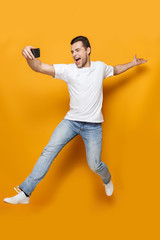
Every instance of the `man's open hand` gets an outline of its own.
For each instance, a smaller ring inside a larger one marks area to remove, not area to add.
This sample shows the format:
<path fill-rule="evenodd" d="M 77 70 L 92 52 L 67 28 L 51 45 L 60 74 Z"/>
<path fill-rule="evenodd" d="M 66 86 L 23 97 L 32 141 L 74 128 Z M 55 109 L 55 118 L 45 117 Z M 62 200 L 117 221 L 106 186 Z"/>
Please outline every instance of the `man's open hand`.
<path fill-rule="evenodd" d="M 142 58 L 136 58 L 136 56 L 135 54 L 133 61 L 132 61 L 134 64 L 134 66 L 142 64 L 147 62 L 147 60 L 145 60 Z"/>

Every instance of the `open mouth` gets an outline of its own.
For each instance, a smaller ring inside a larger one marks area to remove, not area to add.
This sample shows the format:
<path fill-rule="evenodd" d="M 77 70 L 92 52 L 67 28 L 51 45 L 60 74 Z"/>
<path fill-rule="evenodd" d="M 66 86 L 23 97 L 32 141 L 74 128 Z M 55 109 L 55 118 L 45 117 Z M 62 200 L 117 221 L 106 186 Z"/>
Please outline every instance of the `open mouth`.
<path fill-rule="evenodd" d="M 79 63 L 81 58 L 77 58 L 76 60 L 75 58 L 76 63 Z"/>

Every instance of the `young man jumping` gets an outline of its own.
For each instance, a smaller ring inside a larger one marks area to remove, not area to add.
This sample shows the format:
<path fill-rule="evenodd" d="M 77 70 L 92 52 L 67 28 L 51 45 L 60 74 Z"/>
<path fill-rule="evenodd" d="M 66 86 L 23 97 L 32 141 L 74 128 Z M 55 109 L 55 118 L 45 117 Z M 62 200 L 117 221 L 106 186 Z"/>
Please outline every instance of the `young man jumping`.
<path fill-rule="evenodd" d="M 101 124 L 103 121 L 103 116 L 101 111 L 103 98 L 103 80 L 108 77 L 119 74 L 137 65 L 147 62 L 141 58 L 136 58 L 135 54 L 133 61 L 122 65 L 110 66 L 100 61 L 91 61 L 90 59 L 91 47 L 88 39 L 83 36 L 77 36 L 71 42 L 71 51 L 74 63 L 68 64 L 55 64 L 51 65 L 43 63 L 38 59 L 34 57 L 31 51 L 34 47 L 30 46 L 25 47 L 22 51 L 22 55 L 24 56 L 32 70 L 52 76 L 54 78 L 61 79 L 67 83 L 70 97 L 70 109 L 64 118 L 56 128 L 53 133 L 48 143 L 41 154 L 30 175 L 15 189 L 19 193 L 13 197 L 5 198 L 4 202 L 12 204 L 28 204 L 30 201 L 30 196 L 37 185 L 44 177 L 48 171 L 54 159 L 64 146 L 76 136 L 80 135 L 84 142 L 86 150 L 87 161 L 90 169 L 100 176 L 104 184 L 106 195 L 110 197 L 113 193 L 113 184 L 111 179 L 111 175 L 105 163 L 101 161 L 102 135 L 102 128 Z"/>

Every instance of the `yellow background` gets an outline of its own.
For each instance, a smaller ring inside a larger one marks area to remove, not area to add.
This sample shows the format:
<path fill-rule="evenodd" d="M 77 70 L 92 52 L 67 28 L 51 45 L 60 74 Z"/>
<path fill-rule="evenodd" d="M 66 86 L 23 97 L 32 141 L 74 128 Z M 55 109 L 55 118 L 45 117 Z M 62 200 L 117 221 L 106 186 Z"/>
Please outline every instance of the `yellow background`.
<path fill-rule="evenodd" d="M 159 149 L 160 137 L 160 98 L 159 59 L 160 55 L 159 0 L 146 1 L 142 0 L 128 1 L 124 0 L 106 1 L 83 1 L 50 1 L 24 1 L 16 0 L 1 3 L 0 18 L 1 22 L 0 53 L 1 79 L 0 83 L 1 127 L 0 207 L 0 214 L 1 238 L 8 239 L 92 239 L 159 239 L 159 183 L 160 153 Z M 102 159 L 108 166 L 112 175 L 115 190 L 114 195 L 110 198 L 105 195 L 101 179 L 88 168 L 83 141 L 78 137 L 69 143 L 56 158 L 47 175 L 34 191 L 29 205 L 10 205 L 3 203 L 3 198 L 13 196 L 15 192 L 13 187 L 25 180 L 48 142 L 53 131 L 69 109 L 69 97 L 66 84 L 60 80 L 55 80 L 49 76 L 37 73 L 31 70 L 21 52 L 25 46 L 30 45 L 41 48 L 41 55 L 40 60 L 48 64 L 73 62 L 70 50 L 70 40 L 78 35 L 84 35 L 88 37 L 92 46 L 91 60 L 103 61 L 109 65 L 123 64 L 132 61 L 134 54 L 148 60 L 146 64 L 133 68 L 122 74 L 106 79 L 104 83 L 104 97 L 103 112 L 105 120 L 103 124 L 103 142 Z"/>

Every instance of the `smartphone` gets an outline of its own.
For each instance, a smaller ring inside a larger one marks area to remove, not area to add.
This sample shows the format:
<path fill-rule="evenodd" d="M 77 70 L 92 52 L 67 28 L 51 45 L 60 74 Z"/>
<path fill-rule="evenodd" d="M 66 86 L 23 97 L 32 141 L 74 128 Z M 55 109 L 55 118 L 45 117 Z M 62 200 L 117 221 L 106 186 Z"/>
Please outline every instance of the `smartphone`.
<path fill-rule="evenodd" d="M 35 58 L 41 57 L 40 56 L 40 48 L 34 48 L 36 49 L 31 49 L 31 51 Z"/>

